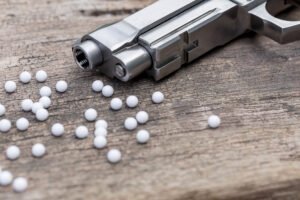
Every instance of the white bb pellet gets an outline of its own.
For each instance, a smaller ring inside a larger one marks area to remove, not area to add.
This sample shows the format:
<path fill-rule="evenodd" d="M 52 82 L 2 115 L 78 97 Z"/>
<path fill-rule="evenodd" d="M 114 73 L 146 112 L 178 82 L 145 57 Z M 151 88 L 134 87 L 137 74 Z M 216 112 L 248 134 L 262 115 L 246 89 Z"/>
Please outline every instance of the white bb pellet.
<path fill-rule="evenodd" d="M 8 132 L 11 128 L 11 121 L 6 119 L 2 119 L 1 121 L 0 119 L 0 132 L 4 133 Z"/>
<path fill-rule="evenodd" d="M 6 170 L 7 171 L 1 171 L 0 174 L 0 185 L 2 186 L 6 186 L 12 183 L 13 179 L 13 176 L 11 172 Z"/>
<path fill-rule="evenodd" d="M 106 129 L 107 129 L 108 125 L 108 123 L 104 120 L 97 120 L 95 124 L 95 128 L 102 127 Z"/>
<path fill-rule="evenodd" d="M 138 125 L 136 119 L 132 117 L 129 117 L 125 120 L 124 125 L 127 130 L 134 130 L 137 126 Z"/>
<path fill-rule="evenodd" d="M 46 148 L 43 144 L 39 143 L 35 144 L 32 146 L 32 155 L 35 157 L 40 157 L 44 156 L 46 152 Z"/>
<path fill-rule="evenodd" d="M 106 97 L 111 97 L 113 95 L 114 91 L 113 87 L 109 85 L 107 85 L 103 87 L 102 90 L 102 95 Z"/>
<path fill-rule="evenodd" d="M 46 109 L 42 108 L 40 109 L 38 109 L 36 113 L 36 119 L 39 121 L 44 121 L 48 119 L 49 115 L 49 113 Z"/>
<path fill-rule="evenodd" d="M 88 130 L 89 129 L 85 126 L 80 126 L 76 128 L 75 134 L 78 139 L 83 139 L 87 137 L 89 133 Z"/>
<path fill-rule="evenodd" d="M 109 150 L 107 154 L 107 158 L 110 163 L 117 163 L 121 161 L 121 156 L 122 158 L 121 152 L 117 149 L 112 149 L 110 150 Z"/>
<path fill-rule="evenodd" d="M 23 192 L 27 189 L 28 185 L 27 179 L 23 177 L 18 177 L 14 179 L 12 186 L 14 191 L 17 192 Z"/>
<path fill-rule="evenodd" d="M 148 122 L 149 118 L 149 116 L 147 112 L 143 111 L 139 111 L 136 115 L 136 120 L 137 120 L 139 124 L 144 124 Z"/>
<path fill-rule="evenodd" d="M 143 144 L 148 142 L 150 138 L 150 135 L 148 131 L 144 130 L 141 130 L 137 132 L 136 138 L 138 143 Z"/>
<path fill-rule="evenodd" d="M 152 101 L 157 104 L 162 103 L 164 100 L 164 94 L 161 92 L 157 91 L 153 93 L 152 96 Z"/>
<path fill-rule="evenodd" d="M 10 146 L 6 149 L 6 157 L 10 160 L 17 160 L 15 159 L 19 158 L 21 152 L 20 151 L 19 147 L 18 147 L 14 145 Z"/>
<path fill-rule="evenodd" d="M 51 88 L 47 86 L 43 86 L 40 90 L 40 96 L 43 97 L 41 96 L 46 96 L 50 97 L 52 93 Z"/>
<path fill-rule="evenodd" d="M 68 89 L 68 85 L 66 81 L 61 80 L 57 82 L 56 85 L 56 91 L 62 93 L 63 93 Z"/>
<path fill-rule="evenodd" d="M 94 142 L 94 147 L 98 149 L 102 149 L 102 148 L 106 147 L 107 143 L 107 141 L 106 137 L 102 136 L 96 136 L 94 139 L 93 144 Z"/>
<path fill-rule="evenodd" d="M 64 126 L 61 124 L 59 123 L 57 123 L 53 125 L 51 129 L 52 136 L 53 135 L 57 137 L 62 136 L 64 133 Z"/>
<path fill-rule="evenodd" d="M 21 118 L 16 121 L 16 126 L 18 130 L 22 131 L 26 131 L 28 129 L 29 125 L 29 121 L 25 118 Z"/>
<path fill-rule="evenodd" d="M 44 109 L 45 107 L 46 109 L 50 107 L 51 105 L 51 99 L 47 96 L 43 96 L 39 99 L 39 103 L 41 103 Z"/>
<path fill-rule="evenodd" d="M 30 82 L 32 77 L 31 73 L 27 72 L 29 71 L 26 71 L 22 72 L 19 76 L 20 81 L 25 84 Z"/>
<path fill-rule="evenodd" d="M 35 102 L 34 104 L 33 102 L 32 108 L 32 112 L 36 114 L 36 113 L 38 110 L 43 108 L 43 105 L 39 102 Z"/>
<path fill-rule="evenodd" d="M 112 110 L 120 110 L 122 107 L 123 103 L 121 99 L 119 98 L 113 98 L 110 103 L 110 106 Z"/>
<path fill-rule="evenodd" d="M 30 99 L 25 99 L 21 102 L 21 106 L 22 110 L 28 112 L 28 111 L 32 111 L 33 101 Z"/>
<path fill-rule="evenodd" d="M 15 82 L 13 81 L 6 81 L 5 84 L 5 86 L 4 86 L 7 93 L 11 93 L 15 92 L 17 87 Z"/>
<path fill-rule="evenodd" d="M 46 72 L 42 70 L 39 70 L 36 74 L 36 76 L 35 77 L 38 82 L 45 82 L 46 81 L 48 76 Z"/>
<path fill-rule="evenodd" d="M 0 117 L 4 115 L 6 111 L 6 109 L 4 105 L 0 104 Z"/>
<path fill-rule="evenodd" d="M 94 132 L 94 135 L 97 136 L 102 136 L 106 137 L 107 135 L 107 131 L 104 127 L 100 127 L 100 126 L 96 128 Z"/>
<path fill-rule="evenodd" d="M 90 108 L 86 110 L 84 114 L 86 120 L 92 122 L 90 121 L 95 121 L 98 115 L 97 111 L 95 109 L 91 108 Z"/>
<path fill-rule="evenodd" d="M 104 84 L 103 83 L 101 80 L 95 80 L 92 84 L 92 88 L 94 92 L 101 92 L 103 88 Z"/>
<path fill-rule="evenodd" d="M 129 96 L 128 96 L 126 100 L 126 105 L 130 108 L 135 108 L 138 104 L 139 101 L 137 97 L 133 95 Z"/>
<path fill-rule="evenodd" d="M 210 128 L 218 128 L 220 126 L 221 122 L 221 120 L 219 116 L 215 115 L 211 115 L 208 119 L 208 124 Z"/>

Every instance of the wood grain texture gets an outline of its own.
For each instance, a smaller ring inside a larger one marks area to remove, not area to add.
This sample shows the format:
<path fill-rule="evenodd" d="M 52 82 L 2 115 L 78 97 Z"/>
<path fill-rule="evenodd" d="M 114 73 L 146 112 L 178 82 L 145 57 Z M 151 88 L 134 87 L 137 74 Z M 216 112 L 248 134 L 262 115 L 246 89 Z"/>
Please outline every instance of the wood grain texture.
<path fill-rule="evenodd" d="M 149 4 L 155 0 L 82 0 L 78 1 L 66 0 L 0 0 L 0 86 L 7 80 L 18 80 L 19 73 L 23 70 L 35 72 L 40 69 L 47 70 L 49 77 L 48 82 L 41 84 L 33 81 L 27 85 L 18 84 L 17 92 L 8 96 L 0 87 L 0 102 L 7 106 L 7 112 L 5 117 L 15 122 L 19 117 L 25 116 L 30 120 L 31 126 L 27 132 L 18 132 L 14 127 L 9 133 L 0 135 L 0 151 L 4 152 L 7 147 L 12 144 L 18 145 L 22 151 L 21 157 L 13 162 L 6 160 L 3 153 L 0 157 L 0 167 L 10 170 L 16 176 L 26 176 L 29 181 L 29 188 L 25 193 L 19 194 L 13 193 L 11 187 L 0 187 L 0 200 L 17 199 L 31 200 L 40 199 L 107 199 L 112 200 L 123 199 L 167 199 L 243 200 L 266 199 L 300 199 L 300 42 L 282 46 L 264 37 L 250 33 L 234 41 L 225 47 L 219 48 L 167 78 L 157 83 L 147 77 L 142 77 L 129 83 L 124 83 L 101 76 L 81 72 L 74 64 L 70 48 L 75 39 L 103 24 L 115 21 Z M 70 89 L 64 94 L 53 93 L 52 97 L 53 105 L 50 109 L 50 119 L 45 123 L 37 122 L 32 114 L 20 111 L 20 101 L 27 97 L 38 101 L 38 89 L 44 85 L 54 87 L 56 82 L 61 79 L 69 81 Z M 83 111 L 90 107 L 96 108 L 100 116 L 109 122 L 108 148 L 100 151 L 92 148 L 92 136 L 84 140 L 74 139 L 74 129 L 81 124 L 88 125 L 91 131 L 94 125 L 83 120 Z M 109 100 L 91 91 L 91 82 L 101 78 L 105 83 L 113 85 L 116 91 L 114 96 L 124 99 L 129 94 L 137 95 L 141 102 L 137 109 L 129 109 L 125 108 L 118 112 L 108 110 Z M 153 137 L 147 145 L 136 145 L 135 134 L 124 130 L 123 121 L 126 117 L 134 115 L 138 110 L 147 110 L 150 114 L 150 121 L 147 125 L 138 127 L 148 129 Z M 115 166 L 106 161 L 105 155 L 109 148 L 119 148 L 123 154 L 123 161 Z M 43 142 L 47 147 L 47 155 L 41 159 L 34 159 L 31 155 L 31 146 L 37 142 Z M 53 138 L 49 132 L 51 125 L 56 122 L 65 123 L 66 133 L 62 138 Z M 216 130 L 207 129 L 207 117 L 213 113 L 220 115 L 222 119 L 222 126 Z M 157 90 L 162 90 L 167 98 L 162 105 L 153 105 L 149 98 L 152 92 Z"/>

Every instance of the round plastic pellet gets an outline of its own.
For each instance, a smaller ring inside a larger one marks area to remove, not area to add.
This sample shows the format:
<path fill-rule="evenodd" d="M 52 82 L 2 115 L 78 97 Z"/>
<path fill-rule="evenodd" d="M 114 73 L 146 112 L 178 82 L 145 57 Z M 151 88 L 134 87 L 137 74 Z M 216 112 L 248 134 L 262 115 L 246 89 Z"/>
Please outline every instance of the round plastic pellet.
<path fill-rule="evenodd" d="M 35 77 L 38 82 L 45 82 L 46 81 L 48 76 L 46 72 L 42 70 L 40 70 L 36 73 Z"/>
<path fill-rule="evenodd" d="M 53 136 L 59 137 L 63 135 L 64 133 L 64 126 L 62 124 L 58 123 L 57 123 L 53 125 L 51 129 L 51 132 Z"/>
<path fill-rule="evenodd" d="M 17 192 L 23 192 L 27 189 L 28 185 L 27 179 L 23 177 L 18 177 L 14 179 L 12 186 L 14 191 Z"/>
<path fill-rule="evenodd" d="M 22 131 L 26 131 L 28 129 L 29 125 L 29 121 L 25 118 L 21 118 L 16 121 L 16 126 L 18 130 Z"/>
<path fill-rule="evenodd" d="M 13 81 L 6 81 L 5 84 L 5 89 L 7 93 L 11 93 L 15 92 L 17 87 L 15 82 Z"/>
<path fill-rule="evenodd" d="M 121 156 L 122 158 L 121 152 L 117 149 L 112 149 L 110 150 L 109 150 L 107 154 L 107 158 L 110 163 L 117 163 L 121 161 Z"/>
<path fill-rule="evenodd" d="M 21 102 L 21 106 L 22 110 L 27 112 L 32 110 L 33 102 L 31 99 L 26 99 Z"/>
<path fill-rule="evenodd" d="M 90 121 L 95 121 L 98 115 L 96 110 L 92 108 L 88 109 L 87 109 L 84 114 L 86 120 L 92 122 Z"/>
<path fill-rule="evenodd" d="M 68 89 L 68 85 L 66 81 L 61 80 L 57 82 L 56 85 L 56 91 L 62 93 L 63 93 Z"/>
<path fill-rule="evenodd" d="M 21 152 L 20 151 L 19 147 L 18 147 L 14 145 L 10 146 L 6 149 L 6 157 L 10 160 L 17 160 L 15 159 L 19 158 Z"/>
<path fill-rule="evenodd" d="M 120 110 L 122 107 L 123 103 L 121 99 L 119 98 L 113 98 L 110 103 L 110 106 L 112 110 Z"/>
<path fill-rule="evenodd" d="M 86 138 L 89 134 L 88 128 L 85 126 L 80 126 L 76 128 L 75 134 L 78 139 L 82 139 Z"/>
<path fill-rule="evenodd" d="M 11 126 L 11 121 L 10 121 L 6 119 L 2 119 L 1 121 L 0 119 L 0 132 L 4 133 L 8 132 L 11 128 L 12 124 Z"/>
<path fill-rule="evenodd" d="M 136 115 L 136 120 L 137 120 L 139 124 L 144 124 L 148 122 L 149 118 L 149 116 L 147 112 L 143 111 L 139 111 Z"/>
<path fill-rule="evenodd" d="M 102 149 L 102 148 L 106 147 L 107 143 L 107 141 L 106 137 L 102 136 L 96 136 L 94 139 L 93 144 L 94 142 L 94 147 L 98 149 Z"/>
<path fill-rule="evenodd" d="M 129 108 L 133 108 L 137 107 L 139 101 L 137 97 L 132 95 L 130 96 L 128 96 L 126 100 L 126 104 Z"/>
<path fill-rule="evenodd" d="M 32 155 L 35 157 L 41 157 L 45 155 L 46 151 L 46 149 L 44 145 L 40 143 L 36 143 L 38 144 L 34 144 L 32 147 Z"/>
<path fill-rule="evenodd" d="M 50 97 L 52 93 L 51 88 L 47 86 L 43 86 L 40 90 L 40 96 L 43 97 L 41 96 L 46 96 Z"/>
<path fill-rule="evenodd" d="M 36 113 L 36 119 L 39 121 L 44 121 L 48 119 L 49 115 L 49 113 L 46 109 L 42 108 L 40 109 L 38 109 Z"/>
<path fill-rule="evenodd" d="M 32 112 L 36 114 L 37 110 L 44 108 L 43 107 L 43 105 L 39 102 L 35 102 L 34 104 L 33 102 L 32 108 Z"/>
<path fill-rule="evenodd" d="M 138 125 L 136 119 L 132 117 L 129 117 L 125 120 L 124 125 L 127 130 L 133 130 L 138 127 L 136 126 Z"/>
<path fill-rule="evenodd" d="M 94 92 L 101 92 L 103 88 L 104 84 L 103 83 L 101 80 L 95 80 L 92 84 L 92 88 Z"/>
<path fill-rule="evenodd" d="M 50 107 L 51 105 L 51 99 L 47 96 L 43 96 L 39 99 L 39 103 L 41 103 L 44 109 L 45 107 L 46 109 Z"/>
<path fill-rule="evenodd" d="M 219 127 L 221 123 L 221 120 L 219 116 L 215 115 L 211 115 L 208 119 L 208 125 L 209 127 L 214 129 Z"/>
<path fill-rule="evenodd" d="M 153 103 L 154 103 L 158 104 L 163 102 L 164 100 L 164 94 L 162 92 L 156 91 L 158 92 L 154 92 L 152 95 L 152 99 Z"/>
<path fill-rule="evenodd" d="M 30 82 L 32 77 L 31 73 L 27 72 L 29 71 L 26 71 L 22 72 L 19 76 L 20 81 L 25 84 Z"/>
<path fill-rule="evenodd" d="M 148 142 L 150 138 L 150 135 L 148 131 L 144 130 L 141 130 L 137 132 L 136 138 L 138 143 L 143 144 Z"/>
<path fill-rule="evenodd" d="M 7 171 L 0 171 L 0 185 L 2 186 L 6 186 L 12 183 L 13 179 L 13 176 L 11 172 L 6 170 Z"/>
<path fill-rule="evenodd" d="M 99 126 L 99 128 L 98 126 L 95 130 L 94 133 L 95 136 L 105 136 L 106 138 L 107 134 L 107 130 L 105 128 Z"/>
<path fill-rule="evenodd" d="M 108 125 L 108 123 L 104 120 L 97 120 L 95 124 L 95 128 L 102 127 L 106 129 L 107 129 Z"/>
<path fill-rule="evenodd" d="M 6 111 L 6 109 L 4 105 L 0 104 L 0 117 L 4 115 Z"/>
<path fill-rule="evenodd" d="M 111 97 L 113 95 L 114 91 L 113 87 L 109 85 L 107 85 L 103 87 L 102 90 L 102 95 L 106 97 Z"/>

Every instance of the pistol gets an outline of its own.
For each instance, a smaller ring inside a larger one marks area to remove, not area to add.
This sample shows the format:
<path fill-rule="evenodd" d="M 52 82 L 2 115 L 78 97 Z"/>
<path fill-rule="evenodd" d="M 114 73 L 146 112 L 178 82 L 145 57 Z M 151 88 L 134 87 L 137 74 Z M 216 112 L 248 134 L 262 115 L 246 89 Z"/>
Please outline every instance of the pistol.
<path fill-rule="evenodd" d="M 300 21 L 289 21 L 280 19 L 275 16 L 292 6 L 300 6 L 300 0 L 159 0 L 151 5 L 120 21 L 110 25 L 103 26 L 77 40 L 72 47 L 74 58 L 77 65 L 84 70 L 89 70 L 102 73 L 110 77 L 114 77 L 124 82 L 128 81 L 145 72 L 151 76 L 156 80 L 160 80 L 201 56 L 216 47 L 224 45 L 239 36 L 248 31 L 252 31 L 266 36 L 282 44 L 293 42 L 300 39 Z"/>

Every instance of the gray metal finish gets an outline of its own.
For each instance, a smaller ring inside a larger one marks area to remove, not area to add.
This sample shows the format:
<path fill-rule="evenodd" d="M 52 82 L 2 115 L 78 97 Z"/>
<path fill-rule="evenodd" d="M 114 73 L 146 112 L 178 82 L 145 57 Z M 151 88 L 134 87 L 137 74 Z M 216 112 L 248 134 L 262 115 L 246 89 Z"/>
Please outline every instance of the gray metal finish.
<path fill-rule="evenodd" d="M 146 8 L 114 24 L 100 28 L 91 33 L 84 36 L 73 45 L 73 52 L 75 60 L 78 66 L 85 70 L 92 70 L 101 72 L 111 77 L 115 77 L 123 81 L 128 81 L 146 71 L 157 81 L 177 70 L 182 66 L 190 62 L 216 47 L 223 45 L 229 42 L 246 31 L 251 30 L 269 37 L 280 43 L 286 43 L 300 40 L 300 22 L 296 21 L 291 22 L 279 19 L 274 16 L 292 5 L 289 4 L 299 5 L 299 0 L 175 0 L 159 0 Z"/>

